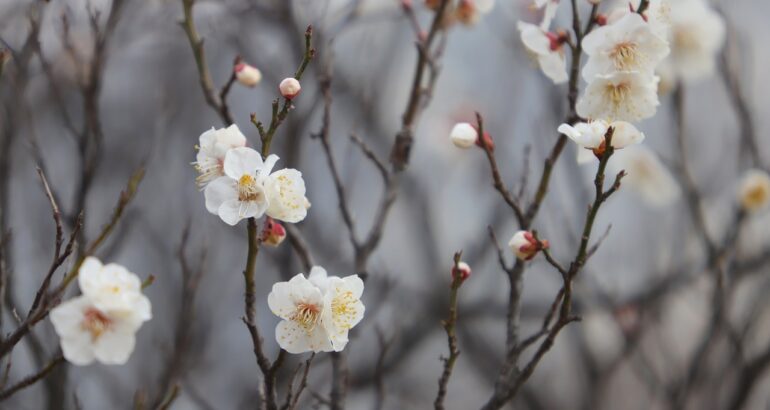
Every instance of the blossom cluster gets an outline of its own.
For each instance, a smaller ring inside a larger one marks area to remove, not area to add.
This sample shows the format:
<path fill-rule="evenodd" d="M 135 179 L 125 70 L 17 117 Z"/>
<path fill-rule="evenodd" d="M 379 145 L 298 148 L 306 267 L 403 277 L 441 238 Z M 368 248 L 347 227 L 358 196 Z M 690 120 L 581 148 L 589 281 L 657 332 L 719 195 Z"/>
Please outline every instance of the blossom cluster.
<path fill-rule="evenodd" d="M 283 320 L 278 323 L 275 332 L 276 339 L 281 348 L 291 353 L 342 351 L 348 343 L 348 332 L 363 319 L 365 308 L 360 299 L 365 285 L 358 275 L 352 275 L 341 278 L 336 276 L 328 276 L 325 268 L 314 266 L 307 278 L 301 273 L 296 275 L 288 281 L 274 284 L 271 292 L 268 297 L 268 304 L 272 312 Z"/>
<path fill-rule="evenodd" d="M 74 365 L 87 365 L 96 360 L 104 364 L 125 364 L 135 347 L 135 334 L 144 322 L 152 318 L 150 300 L 141 293 L 141 282 L 139 278 L 124 267 L 116 264 L 103 265 L 99 260 L 93 257 L 86 257 L 78 271 L 78 282 L 82 295 L 71 299 L 52 309 L 50 315 L 53 326 L 60 339 L 60 343 L 65 359 Z"/>
<path fill-rule="evenodd" d="M 225 128 L 208 130 L 200 136 L 197 158 L 194 164 L 199 173 L 197 180 L 200 188 L 204 189 L 206 208 L 210 213 L 217 215 L 227 224 L 234 225 L 245 218 L 258 218 L 265 215 L 277 220 L 292 223 L 300 222 L 305 218 L 310 204 L 305 195 L 306 191 L 305 184 L 300 171 L 289 168 L 272 171 L 279 158 L 275 155 L 270 155 L 263 159 L 261 154 L 246 145 L 246 139 L 236 124 Z"/>

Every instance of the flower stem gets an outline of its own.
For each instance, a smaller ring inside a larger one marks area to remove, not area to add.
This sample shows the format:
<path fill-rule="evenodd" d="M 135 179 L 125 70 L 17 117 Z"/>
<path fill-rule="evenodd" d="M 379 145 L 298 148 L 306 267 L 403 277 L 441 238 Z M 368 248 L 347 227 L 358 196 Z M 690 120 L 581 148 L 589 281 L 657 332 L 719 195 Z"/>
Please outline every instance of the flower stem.
<path fill-rule="evenodd" d="M 437 396 L 434 402 L 434 409 L 439 410 L 444 410 L 444 401 L 446 396 L 448 383 L 455 363 L 460 354 L 455 329 L 458 313 L 457 305 L 459 289 L 463 282 L 462 274 L 458 274 L 460 270 L 459 265 L 461 256 L 461 252 L 457 252 L 454 257 L 454 263 L 453 276 L 450 289 L 449 312 L 449 318 L 442 323 L 447 335 L 447 341 L 450 354 L 448 358 L 441 358 L 444 362 L 444 370 L 438 382 L 439 388 Z"/>

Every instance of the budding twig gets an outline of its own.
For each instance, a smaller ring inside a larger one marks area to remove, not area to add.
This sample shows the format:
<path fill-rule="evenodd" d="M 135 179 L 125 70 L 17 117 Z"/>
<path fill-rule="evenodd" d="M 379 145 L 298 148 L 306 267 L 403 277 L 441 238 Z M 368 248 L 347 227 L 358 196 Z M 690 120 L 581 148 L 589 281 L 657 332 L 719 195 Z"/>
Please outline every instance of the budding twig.
<path fill-rule="evenodd" d="M 438 383 L 439 385 L 437 396 L 434 402 L 434 409 L 439 410 L 444 410 L 444 401 L 446 396 L 448 383 L 455 363 L 460 354 L 455 328 L 458 314 L 457 312 L 458 292 L 465 278 L 460 273 L 460 265 L 462 250 L 454 254 L 454 263 L 452 271 L 452 280 L 450 289 L 449 310 L 449 315 L 448 319 L 442 322 L 444 328 L 447 335 L 447 340 L 449 351 L 449 358 L 441 358 L 444 362 L 444 368 Z"/>

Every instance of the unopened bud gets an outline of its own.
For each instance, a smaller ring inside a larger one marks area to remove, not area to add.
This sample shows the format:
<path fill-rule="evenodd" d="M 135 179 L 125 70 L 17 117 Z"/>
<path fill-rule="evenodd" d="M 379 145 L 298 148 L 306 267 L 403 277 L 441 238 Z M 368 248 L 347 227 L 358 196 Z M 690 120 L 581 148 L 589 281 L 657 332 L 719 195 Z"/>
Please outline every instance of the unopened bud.
<path fill-rule="evenodd" d="M 770 201 L 770 177 L 765 171 L 754 169 L 746 172 L 742 180 L 739 192 L 739 200 L 742 208 L 749 212 L 756 212 L 766 207 Z"/>
<path fill-rule="evenodd" d="M 298 95 L 301 90 L 301 86 L 299 81 L 294 78 L 290 77 L 281 81 L 279 85 L 279 89 L 282 96 L 287 99 L 292 99 Z"/>
<path fill-rule="evenodd" d="M 472 147 L 476 142 L 478 138 L 478 133 L 474 126 L 468 123 L 458 123 L 451 129 L 450 138 L 452 142 L 456 147 L 466 149 Z"/>
<path fill-rule="evenodd" d="M 452 272 L 451 272 L 453 280 L 459 279 L 462 283 L 470 276 L 472 272 L 470 266 L 465 262 L 460 261 L 456 266 L 452 268 Z"/>
<path fill-rule="evenodd" d="M 455 10 L 455 16 L 458 21 L 463 24 L 467 26 L 473 25 L 477 23 L 480 17 L 480 14 L 473 0 L 460 0 L 460 2 Z"/>
<path fill-rule="evenodd" d="M 263 228 L 262 235 L 261 239 L 264 244 L 271 246 L 276 247 L 282 243 L 286 236 L 286 230 L 280 223 L 269 217 L 267 217 Z"/>
<path fill-rule="evenodd" d="M 240 84 L 249 87 L 254 87 L 261 81 L 262 77 L 260 70 L 246 63 L 240 62 L 235 65 L 233 69 L 237 80 Z"/>
<path fill-rule="evenodd" d="M 608 17 L 604 14 L 599 14 L 595 17 L 595 21 L 599 26 L 603 26 L 606 25 L 608 21 Z"/>
<path fill-rule="evenodd" d="M 540 251 L 549 247 L 549 244 L 547 240 L 538 241 L 530 231 L 518 231 L 511 239 L 508 244 L 519 260 L 531 260 Z"/>

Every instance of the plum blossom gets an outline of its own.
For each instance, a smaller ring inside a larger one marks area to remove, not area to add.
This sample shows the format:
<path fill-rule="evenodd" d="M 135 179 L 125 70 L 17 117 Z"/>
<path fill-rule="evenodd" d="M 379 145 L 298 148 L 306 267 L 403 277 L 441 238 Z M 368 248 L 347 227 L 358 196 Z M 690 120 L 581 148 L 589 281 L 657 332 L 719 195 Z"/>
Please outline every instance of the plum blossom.
<path fill-rule="evenodd" d="M 365 285 L 358 275 L 350 275 L 343 278 L 335 276 L 328 276 L 324 268 L 315 265 L 311 270 L 308 278 L 324 292 L 324 305 L 321 316 L 322 323 L 328 333 L 334 351 L 342 351 L 348 342 L 348 332 L 361 321 L 364 315 L 365 308 L 360 299 Z"/>
<path fill-rule="evenodd" d="M 765 171 L 757 169 L 753 169 L 746 172 L 742 179 L 739 190 L 739 200 L 743 209 L 749 212 L 756 212 L 765 208 L 770 202 L 770 175 Z"/>
<path fill-rule="evenodd" d="M 624 185 L 639 194 L 644 201 L 650 205 L 658 207 L 669 205 L 679 197 L 681 192 L 677 181 L 653 151 L 643 145 L 634 145 L 622 150 L 616 151 L 608 165 L 608 172 L 614 174 L 624 170 L 626 174 L 623 180 Z"/>
<path fill-rule="evenodd" d="M 324 268 L 316 266 L 311 269 L 308 279 L 300 273 L 287 282 L 276 283 L 268 297 L 268 304 L 272 312 L 283 319 L 276 327 L 276 340 L 283 349 L 290 353 L 342 351 L 348 342 L 348 331 L 362 320 L 365 308 L 360 300 L 364 286 L 363 282 L 356 274 L 342 278 L 335 276 L 328 276 Z"/>
<path fill-rule="evenodd" d="M 543 9 L 543 19 L 540 25 L 540 28 L 545 31 L 548 31 L 551 23 L 556 14 L 559 4 L 559 0 L 533 0 L 532 7 L 536 9 Z"/>
<path fill-rule="evenodd" d="M 271 173 L 272 169 L 279 158 L 275 155 L 268 156 L 264 161 L 259 153 L 250 148 L 241 147 L 229 150 L 225 156 L 223 169 L 225 175 L 214 180 L 205 188 L 206 207 L 209 212 L 219 216 L 226 224 L 233 225 L 246 218 L 258 218 L 265 214 L 273 218 L 294 224 L 304 219 L 307 213 L 307 201 L 305 197 L 305 185 L 300 172 L 294 169 L 284 169 Z"/>
<path fill-rule="evenodd" d="M 609 129 L 613 129 L 611 144 L 614 149 L 620 149 L 633 144 L 637 144 L 643 141 L 645 137 L 633 124 L 622 121 L 618 121 L 610 123 L 602 120 L 597 120 L 586 123 L 582 122 L 574 125 L 562 124 L 558 127 L 558 132 L 566 136 L 583 148 L 593 151 L 596 156 L 600 156 L 604 153 L 605 137 Z M 581 158 L 578 162 L 584 162 Z"/>
<path fill-rule="evenodd" d="M 653 32 L 649 24 L 637 13 L 628 13 L 616 22 L 597 28 L 588 34 L 582 41 L 583 50 L 590 57 L 583 69 L 582 74 L 585 80 L 591 82 L 596 75 L 606 75 L 618 71 L 635 71 L 643 73 L 653 73 L 654 68 L 669 54 L 669 46 L 665 40 Z"/>
<path fill-rule="evenodd" d="M 524 22 L 519 22 L 518 26 L 523 44 L 537 61 L 540 68 L 546 76 L 550 78 L 555 84 L 565 83 L 568 79 L 564 46 L 566 38 L 562 35 L 549 32 L 538 26 Z"/>
<path fill-rule="evenodd" d="M 104 265 L 95 257 L 87 257 L 79 269 L 78 280 L 82 295 L 69 300 L 51 310 L 51 320 L 55 330 L 59 337 L 63 354 L 66 360 L 76 365 L 88 365 L 95 360 L 105 364 L 125 364 L 135 347 L 135 334 L 144 322 L 152 318 L 150 301 L 141 292 L 141 282 L 138 277 L 122 266 L 115 264 Z"/>
<path fill-rule="evenodd" d="M 687 82 L 697 81 L 714 74 L 716 67 L 716 57 L 724 43 L 726 34 L 726 28 L 724 20 L 705 0 L 677 0 L 670 3 L 670 32 L 671 54 L 664 64 L 669 64 L 676 77 Z"/>
<path fill-rule="evenodd" d="M 223 167 L 225 155 L 231 148 L 244 147 L 246 144 L 246 138 L 239 129 L 237 125 L 234 124 L 226 128 L 214 129 L 209 130 L 200 135 L 197 155 L 196 160 L 193 164 L 199 175 L 196 179 L 197 184 L 202 190 L 210 182 L 219 177 L 224 175 Z"/>
<path fill-rule="evenodd" d="M 470 267 L 465 261 L 460 261 L 457 265 L 452 267 L 451 275 L 453 280 L 459 279 L 462 282 L 469 278 L 472 272 Z"/>
<path fill-rule="evenodd" d="M 275 332 L 276 339 L 281 348 L 292 354 L 297 354 L 310 351 L 315 352 L 327 352 L 333 350 L 327 330 L 321 323 L 321 316 L 324 306 L 324 295 L 320 289 L 300 273 L 296 275 L 287 282 L 281 282 L 274 284 L 271 292 L 268 296 L 268 305 L 272 312 L 283 320 L 278 323 Z"/>
<path fill-rule="evenodd" d="M 612 121 L 636 121 L 648 118 L 654 115 L 659 104 L 657 90 L 659 78 L 637 72 L 618 71 L 608 75 L 597 75 L 587 87 L 584 94 L 578 101 L 576 107 L 577 112 L 581 117 L 591 119 L 602 119 Z"/>

